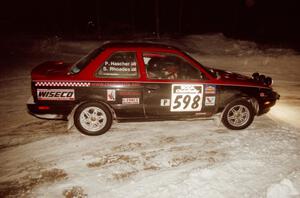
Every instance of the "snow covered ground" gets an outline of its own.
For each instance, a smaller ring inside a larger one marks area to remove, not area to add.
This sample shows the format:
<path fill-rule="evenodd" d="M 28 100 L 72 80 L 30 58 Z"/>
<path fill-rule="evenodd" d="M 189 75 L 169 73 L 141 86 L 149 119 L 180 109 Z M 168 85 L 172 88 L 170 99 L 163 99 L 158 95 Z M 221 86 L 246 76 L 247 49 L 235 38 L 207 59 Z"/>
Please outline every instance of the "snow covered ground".
<path fill-rule="evenodd" d="M 193 35 L 177 40 L 165 39 L 165 42 L 174 44 L 188 51 L 203 64 L 242 73 L 249 75 L 256 71 L 274 77 L 274 87 L 281 95 L 281 99 L 267 115 L 257 117 L 249 128 L 241 131 L 231 131 L 211 120 L 166 121 L 148 122 L 114 123 L 111 130 L 102 136 L 93 137 L 83 136 L 73 128 L 68 132 L 64 121 L 40 120 L 27 114 L 25 105 L 30 93 L 30 70 L 40 62 L 51 59 L 75 60 L 83 54 L 99 44 L 92 42 L 68 42 L 57 39 L 34 43 L 29 52 L 23 53 L 12 51 L 0 64 L 2 69 L 6 67 L 0 74 L 0 114 L 1 118 L 0 135 L 0 197 L 199 197 L 256 197 L 277 198 L 300 197 L 300 116 L 300 55 L 288 49 L 262 49 L 254 43 L 229 39 L 220 34 L 213 35 Z"/>

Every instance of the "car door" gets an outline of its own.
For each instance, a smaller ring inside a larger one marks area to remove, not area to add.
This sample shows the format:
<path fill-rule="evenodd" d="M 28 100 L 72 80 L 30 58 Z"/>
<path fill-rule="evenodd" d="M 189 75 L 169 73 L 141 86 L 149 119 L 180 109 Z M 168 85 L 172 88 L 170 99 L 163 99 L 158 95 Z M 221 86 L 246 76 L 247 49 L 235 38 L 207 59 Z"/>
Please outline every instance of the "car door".
<path fill-rule="evenodd" d="M 197 114 L 204 114 L 210 111 L 210 108 L 205 108 L 205 103 L 204 92 L 207 86 L 205 83 L 207 79 L 202 72 L 186 59 L 174 53 L 156 52 L 143 52 L 142 55 L 147 80 L 144 86 L 144 103 L 145 113 L 147 117 L 172 117 L 191 116 Z M 215 104 L 215 101 L 211 101 L 211 104 Z M 212 86 L 210 87 L 213 89 L 216 87 Z"/>
<path fill-rule="evenodd" d="M 143 86 L 138 82 L 140 78 L 140 71 L 138 62 L 136 56 L 136 50 L 112 50 L 107 58 L 101 63 L 99 67 L 96 71 L 95 76 L 98 82 L 90 84 L 94 87 L 93 88 L 92 93 L 96 93 L 97 95 L 104 96 L 104 102 L 112 106 L 118 118 L 121 119 L 144 118 L 143 97 Z"/>

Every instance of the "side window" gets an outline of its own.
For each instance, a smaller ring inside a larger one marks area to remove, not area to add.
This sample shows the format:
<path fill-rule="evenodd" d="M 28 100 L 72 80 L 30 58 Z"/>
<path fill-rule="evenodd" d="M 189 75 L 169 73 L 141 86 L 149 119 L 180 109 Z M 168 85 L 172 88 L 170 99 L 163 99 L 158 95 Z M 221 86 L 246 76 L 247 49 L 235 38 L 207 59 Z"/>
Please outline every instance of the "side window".
<path fill-rule="evenodd" d="M 203 79 L 203 76 L 199 70 L 194 67 L 188 62 L 180 57 L 174 54 L 164 53 L 154 53 L 146 52 L 148 53 L 143 53 L 143 57 L 144 63 L 146 67 L 147 78 L 152 79 L 163 79 L 186 80 L 196 80 Z"/>
<path fill-rule="evenodd" d="M 135 78 L 139 76 L 138 73 L 138 67 L 137 63 L 136 54 L 135 52 L 115 52 L 106 60 L 104 62 L 100 67 L 97 72 L 97 77 L 118 78 Z"/>

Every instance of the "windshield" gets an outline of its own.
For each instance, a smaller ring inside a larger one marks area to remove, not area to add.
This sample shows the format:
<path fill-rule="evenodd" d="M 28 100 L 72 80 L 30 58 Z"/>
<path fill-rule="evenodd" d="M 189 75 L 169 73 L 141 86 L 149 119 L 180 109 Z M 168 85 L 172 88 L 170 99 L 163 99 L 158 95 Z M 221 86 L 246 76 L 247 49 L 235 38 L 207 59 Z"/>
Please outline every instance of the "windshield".
<path fill-rule="evenodd" d="M 203 69 L 212 76 L 216 78 L 217 78 L 217 72 L 212 68 L 211 68 L 204 66 L 198 61 L 194 58 L 193 59 L 192 55 L 187 52 L 184 52 L 184 54 L 194 61 L 200 64 Z"/>
<path fill-rule="evenodd" d="M 96 49 L 90 52 L 90 53 L 83 57 L 79 60 L 72 66 L 70 70 L 70 74 L 76 74 L 78 73 L 83 69 L 94 59 L 103 51 L 103 48 L 100 47 Z"/>

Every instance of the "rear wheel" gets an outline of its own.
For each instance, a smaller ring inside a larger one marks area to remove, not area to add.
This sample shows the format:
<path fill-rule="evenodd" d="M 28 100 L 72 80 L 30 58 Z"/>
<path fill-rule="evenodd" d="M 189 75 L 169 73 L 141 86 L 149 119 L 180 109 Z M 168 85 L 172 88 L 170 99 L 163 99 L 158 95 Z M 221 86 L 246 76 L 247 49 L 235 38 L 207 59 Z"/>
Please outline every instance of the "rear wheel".
<path fill-rule="evenodd" d="M 239 130 L 247 128 L 253 121 L 255 115 L 253 106 L 247 100 L 243 99 L 232 102 L 225 109 L 222 116 L 222 123 L 228 128 L 234 130 Z"/>
<path fill-rule="evenodd" d="M 104 133 L 109 130 L 112 124 L 112 115 L 109 109 L 104 105 L 100 103 L 94 102 L 92 103 L 86 103 L 79 106 L 76 111 L 74 117 L 74 123 L 76 127 L 81 133 L 94 136 L 95 135 L 100 135 Z"/>

